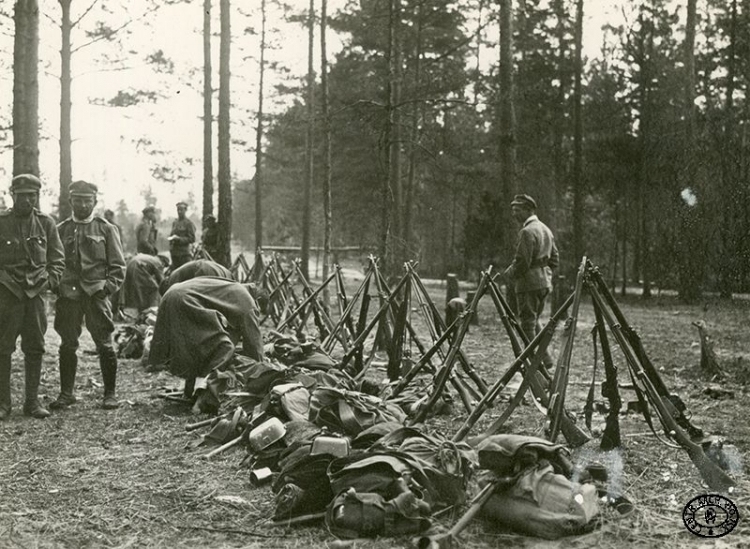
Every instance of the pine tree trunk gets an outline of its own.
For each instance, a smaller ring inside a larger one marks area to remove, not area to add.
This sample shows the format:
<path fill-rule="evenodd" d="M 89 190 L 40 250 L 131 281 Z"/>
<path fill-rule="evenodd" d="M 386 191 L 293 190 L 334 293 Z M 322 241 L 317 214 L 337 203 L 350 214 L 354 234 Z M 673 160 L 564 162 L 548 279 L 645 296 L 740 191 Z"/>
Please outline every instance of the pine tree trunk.
<path fill-rule="evenodd" d="M 256 249 L 263 247 L 263 211 L 262 207 L 263 187 L 263 160 L 262 155 L 264 92 L 265 62 L 266 38 L 266 0 L 261 0 L 261 32 L 260 55 L 259 78 L 257 123 L 256 138 L 255 165 L 256 170 L 255 175 L 255 243 Z"/>
<path fill-rule="evenodd" d="M 220 239 L 220 257 L 217 261 L 226 266 L 230 266 L 231 262 L 232 210 L 232 197 L 230 151 L 231 144 L 230 129 L 230 61 L 231 39 L 230 12 L 230 0 L 220 0 L 220 59 L 219 76 L 220 80 L 219 97 L 218 132 L 218 219 Z"/>
<path fill-rule="evenodd" d="M 500 0 L 500 125 L 500 195 L 502 204 L 509 204 L 516 190 L 515 172 L 516 148 L 516 125 L 514 105 L 514 91 L 513 32 L 513 5 L 512 0 Z M 505 236 L 504 241 L 501 245 L 501 252 L 504 257 L 510 257 L 513 239 L 509 231 L 502 231 Z M 502 227 L 511 227 L 509 208 L 501 208 L 498 217 L 498 221 Z"/>
<path fill-rule="evenodd" d="M 38 73 L 39 8 L 37 0 L 17 0 L 14 9 L 15 32 L 14 39 L 13 84 L 13 143 L 13 174 L 30 173 L 39 176 L 38 119 L 38 98 L 39 94 Z"/>
<path fill-rule="evenodd" d="M 648 36 L 642 37 L 641 51 L 645 51 L 643 63 L 641 67 L 641 77 L 639 94 L 641 111 L 639 135 L 640 149 L 640 158 L 637 193 L 639 216 L 639 237 L 637 243 L 637 258 L 639 273 L 642 279 L 642 297 L 646 299 L 651 298 L 650 257 L 651 224 L 650 213 L 649 180 L 651 151 L 651 91 L 651 79 L 654 45 L 653 28 L 650 23 L 646 23 L 646 18 L 642 14 L 640 21 L 642 27 L 649 26 Z"/>
<path fill-rule="evenodd" d="M 70 14 L 71 0 L 59 0 L 61 8 L 61 65 L 60 134 L 59 140 L 60 152 L 60 164 L 58 214 L 60 220 L 65 219 L 71 215 L 71 207 L 69 201 L 69 186 L 72 181 L 72 143 L 71 120 L 72 103 L 71 98 L 71 32 L 72 28 Z"/>
<path fill-rule="evenodd" d="M 328 79 L 327 46 L 326 40 L 327 24 L 327 0 L 321 0 L 321 21 L 320 25 L 321 35 L 321 104 L 324 129 L 323 180 L 324 230 L 323 262 L 322 275 L 323 280 L 327 280 L 331 263 L 332 236 L 333 232 L 332 215 L 332 167 L 331 163 L 332 151 L 332 136 L 329 112 Z M 323 293 L 323 300 L 325 307 L 329 309 L 330 293 L 327 286 Z"/>
<path fill-rule="evenodd" d="M 736 281 L 735 271 L 743 271 L 742 267 L 738 265 L 736 257 L 741 253 L 736 244 L 735 235 L 743 234 L 738 225 L 738 205 L 743 203 L 742 193 L 737 187 L 736 181 L 741 180 L 733 162 L 735 146 L 734 134 L 735 130 L 733 98 L 736 86 L 737 61 L 736 57 L 737 41 L 738 9 L 738 0 L 732 0 L 730 15 L 729 44 L 727 48 L 726 75 L 726 92 L 725 90 L 723 149 L 726 153 L 721 155 L 721 176 L 723 196 L 730 197 L 720 221 L 721 244 L 718 263 L 719 275 L 719 289 L 721 297 L 731 298 L 734 285 Z"/>
<path fill-rule="evenodd" d="M 392 11 L 389 18 L 389 33 L 391 37 L 392 46 L 389 67 L 389 104 L 391 132 L 391 138 L 388 143 L 389 151 L 389 186 L 392 191 L 393 198 L 392 231 L 393 236 L 391 249 L 392 255 L 391 267 L 395 273 L 405 258 L 403 226 L 403 191 L 401 177 L 401 117 L 399 105 L 401 101 L 401 57 L 400 30 L 401 4 L 400 0 L 392 0 L 390 5 Z"/>
<path fill-rule="evenodd" d="M 213 124 L 212 101 L 213 94 L 212 85 L 211 33 L 211 0 L 204 0 L 203 7 L 203 48 L 204 62 L 203 73 L 204 77 L 203 84 L 203 203 L 202 216 L 213 215 L 213 154 L 212 131 Z"/>
<path fill-rule="evenodd" d="M 566 120 L 566 99 L 568 79 L 566 66 L 567 54 L 567 46 L 565 38 L 567 20 L 568 16 L 564 0 L 555 0 L 554 7 L 557 20 L 558 58 L 558 73 L 557 108 L 554 114 L 554 154 L 555 192 L 555 205 L 552 209 L 552 220 L 551 227 L 554 231 L 560 227 L 564 218 L 562 214 L 563 197 L 567 184 L 567 174 L 564 144 Z"/>
<path fill-rule="evenodd" d="M 410 128 L 407 182 L 404 190 L 403 233 L 404 245 L 408 251 L 413 251 L 413 207 L 417 166 L 417 148 L 420 138 L 420 123 L 423 105 L 420 100 L 421 80 L 423 10 L 424 0 L 420 0 L 417 9 L 417 15 L 414 60 L 414 102 L 412 108 L 412 116 Z"/>
<path fill-rule="evenodd" d="M 573 169 L 573 238 L 574 264 L 578 264 L 585 252 L 584 245 L 584 201 L 583 146 L 582 84 L 583 62 L 582 58 L 583 8 L 583 0 L 577 0 L 576 7 L 575 40 L 575 66 L 574 89 L 574 134 Z"/>
<path fill-rule="evenodd" d="M 304 191 L 303 219 L 302 228 L 301 268 L 304 276 L 308 281 L 310 280 L 309 269 L 311 238 L 312 194 L 314 171 L 314 130 L 315 126 L 314 83 L 315 78 L 313 61 L 314 55 L 314 21 L 315 9 L 314 0 L 310 0 L 308 15 L 308 63 L 307 86 L 307 124 L 305 160 L 306 164 L 306 171 Z"/>
<path fill-rule="evenodd" d="M 682 166 L 686 187 L 694 191 L 695 183 L 693 176 L 697 151 L 695 140 L 695 60 L 696 0 L 687 0 L 687 15 L 685 29 L 684 56 L 685 69 L 684 78 L 684 115 L 685 119 L 684 148 L 685 158 Z M 697 253 L 702 239 L 700 234 L 698 205 L 680 204 L 680 236 L 681 248 L 680 253 L 681 263 L 679 271 L 679 293 L 682 300 L 692 302 L 701 297 L 702 265 L 704 254 Z"/>

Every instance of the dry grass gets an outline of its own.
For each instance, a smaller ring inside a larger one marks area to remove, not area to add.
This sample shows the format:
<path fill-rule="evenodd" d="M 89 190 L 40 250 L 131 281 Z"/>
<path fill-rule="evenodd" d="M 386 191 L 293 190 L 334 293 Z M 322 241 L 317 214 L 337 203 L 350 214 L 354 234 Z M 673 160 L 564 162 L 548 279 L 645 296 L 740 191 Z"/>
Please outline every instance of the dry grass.
<path fill-rule="evenodd" d="M 41 422 L 20 415 L 23 382 L 21 356 L 15 355 L 13 376 L 14 416 L 0 425 L 0 547 L 21 547 L 326 547 L 333 539 L 323 526 L 282 528 L 271 525 L 272 501 L 269 488 L 252 488 L 248 470 L 238 466 L 245 452 L 235 449 L 207 461 L 200 457 L 206 450 L 193 448 L 201 433 L 185 433 L 184 425 L 195 420 L 187 407 L 157 398 L 159 387 L 181 387 L 179 381 L 165 373 L 145 374 L 137 361 L 121 360 L 119 379 L 120 410 L 100 410 L 101 387 L 96 356 L 82 354 L 77 381 L 78 405 Z M 623 417 L 622 476 L 615 480 L 636 505 L 636 511 L 625 519 L 606 511 L 600 528 L 589 534 L 552 543 L 495 531 L 476 521 L 461 537 L 461 547 L 611 547 L 750 546 L 750 528 L 745 521 L 719 544 L 704 544 L 685 530 L 681 518 L 682 507 L 689 499 L 706 491 L 686 453 L 659 445 L 640 417 Z M 717 401 L 703 396 L 697 372 L 700 356 L 692 321 L 703 318 L 710 326 L 720 361 L 729 364 L 741 356 L 750 356 L 750 341 L 747 337 L 750 304 L 743 302 L 717 302 L 694 308 L 664 299 L 647 304 L 628 300 L 621 304 L 632 324 L 640 329 L 647 349 L 668 384 L 686 399 L 697 424 L 732 441 L 744 457 L 750 447 L 750 429 L 746 410 L 750 400 L 744 388 L 727 381 L 724 386 L 735 391 L 735 399 Z M 480 309 L 481 326 L 472 328 L 464 345 L 468 355 L 489 383 L 498 377 L 510 358 L 510 350 L 487 302 Z M 591 371 L 592 355 L 590 333 L 593 317 L 589 304 L 583 303 L 568 402 L 573 412 L 581 413 Z M 58 340 L 50 326 L 42 391 L 48 404 L 58 393 L 56 360 Z M 514 413 L 508 425 L 515 432 L 538 433 L 544 420 L 532 405 L 524 404 Z M 452 415 L 431 419 L 428 425 L 448 436 L 463 422 L 464 411 L 458 406 Z M 356 547 L 410 547 L 410 539 L 374 541 Z M 744 518 L 750 509 L 747 485 L 733 498 Z M 576 454 L 580 461 L 599 459 L 594 443 Z M 474 429 L 487 425 L 503 408 L 497 405 Z M 437 522 L 450 526 L 450 512 Z M 85 334 L 82 349 L 94 348 Z M 624 401 L 634 395 L 623 392 Z"/>

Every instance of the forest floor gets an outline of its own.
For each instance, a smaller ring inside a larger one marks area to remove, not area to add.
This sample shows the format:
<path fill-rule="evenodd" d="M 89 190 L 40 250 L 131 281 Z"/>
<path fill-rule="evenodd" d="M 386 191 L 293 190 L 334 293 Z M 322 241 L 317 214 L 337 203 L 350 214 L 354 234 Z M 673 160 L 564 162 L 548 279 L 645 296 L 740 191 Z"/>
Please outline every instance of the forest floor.
<path fill-rule="evenodd" d="M 188 406 L 159 399 L 157 395 L 165 387 L 180 388 L 182 383 L 167 373 L 147 374 L 138 360 L 121 360 L 118 385 L 121 407 L 115 411 L 101 410 L 101 378 L 90 338 L 84 334 L 77 383 L 78 404 L 43 421 L 21 415 L 23 383 L 22 356 L 14 354 L 13 379 L 14 412 L 9 420 L 0 424 L 0 547 L 284 547 L 328 547 L 335 541 L 323 525 L 283 528 L 270 523 L 274 505 L 269 487 L 251 487 L 248 469 L 239 466 L 245 450 L 234 449 L 208 460 L 201 457 L 207 450 L 194 448 L 201 434 L 186 432 L 185 425 L 196 420 Z M 620 300 L 624 313 L 641 334 L 646 349 L 670 389 L 683 397 L 692 413 L 694 422 L 708 433 L 725 438 L 737 448 L 741 461 L 734 466 L 739 489 L 732 497 L 743 519 L 732 533 L 717 540 L 699 538 L 686 531 L 681 518 L 684 504 L 707 490 L 685 452 L 663 446 L 650 433 L 641 416 L 622 415 L 622 476 L 609 472 L 636 509 L 625 518 L 606 511 L 600 527 L 588 534 L 553 542 L 496 531 L 477 519 L 460 535 L 461 548 L 496 547 L 750 547 L 749 493 L 742 462 L 750 449 L 749 394 L 744 382 L 750 360 L 750 301 L 713 300 L 690 307 L 665 296 L 645 302 L 634 298 Z M 489 385 L 499 377 L 512 353 L 488 298 L 480 303 L 480 325 L 471 328 L 463 348 Z M 586 298 L 581 307 L 568 399 L 569 408 L 581 418 L 594 360 L 590 335 L 594 314 Z M 721 387 L 731 392 L 718 400 L 702 393 L 707 383 L 699 374 L 700 351 L 697 330 L 690 324 L 702 318 L 709 325 L 719 359 L 729 374 Z M 58 394 L 57 349 L 59 342 L 50 319 L 41 394 L 46 405 Z M 525 403 L 515 411 L 507 425 L 510 432 L 540 434 L 544 419 L 533 405 Z M 449 437 L 466 417 L 459 405 L 449 415 L 428 419 L 427 427 Z M 573 455 L 579 463 L 601 459 L 596 439 Z M 410 539 L 389 539 L 356 544 L 361 547 L 411 547 Z M 503 409 L 498 405 L 483 417 L 478 430 Z M 455 518 L 448 513 L 435 521 L 449 526 Z M 634 400 L 634 394 L 623 390 L 623 401 Z M 553 354 L 558 351 L 559 337 L 553 341 Z M 437 304 L 443 297 L 435 290 Z"/>

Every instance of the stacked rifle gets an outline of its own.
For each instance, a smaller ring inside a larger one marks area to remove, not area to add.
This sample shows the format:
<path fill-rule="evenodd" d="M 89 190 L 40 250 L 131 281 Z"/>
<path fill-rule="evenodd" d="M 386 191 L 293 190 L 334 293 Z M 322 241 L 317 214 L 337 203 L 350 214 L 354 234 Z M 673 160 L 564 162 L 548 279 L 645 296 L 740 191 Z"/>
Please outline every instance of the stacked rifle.
<path fill-rule="evenodd" d="M 609 401 L 610 409 L 600 447 L 605 450 L 621 446 L 618 416 L 621 405 L 609 333 L 621 352 L 647 424 L 660 441 L 672 447 L 684 449 L 709 487 L 716 490 L 730 490 L 736 483 L 717 464 L 708 457 L 700 443 L 704 439 L 703 432 L 690 421 L 685 404 L 678 395 L 671 393 L 649 358 L 636 331 L 629 324 L 597 268 L 584 257 L 579 268 L 574 292 L 551 318 L 547 325 L 530 341 L 522 331 L 488 271 L 483 274 L 474 300 L 465 315 L 475 309 L 482 295 L 490 293 L 517 358 L 488 390 L 453 437 L 454 442 L 463 440 L 515 374 L 522 374 L 522 381 L 516 393 L 500 416 L 481 436 L 496 434 L 527 391 L 531 391 L 534 401 L 548 416 L 546 438 L 554 442 L 561 431 L 571 447 L 578 447 L 590 439 L 571 417 L 564 407 L 580 301 L 584 290 L 590 294 L 596 320 L 595 332 L 605 365 L 604 395 Z M 551 379 L 544 368 L 539 368 L 542 356 L 557 325 L 566 316 L 562 345 L 554 373 Z M 442 388 L 440 381 L 453 366 L 450 357 L 444 364 L 426 408 L 435 400 L 435 396 Z M 414 422 L 424 420 L 427 411 L 423 409 L 414 417 Z M 464 316 L 461 327 L 469 324 Z M 658 434 L 658 423 L 664 434 Z M 459 328 L 459 336 L 466 330 Z"/>
<path fill-rule="evenodd" d="M 298 260 L 285 270 L 278 256 L 266 262 L 260 252 L 252 269 L 238 268 L 253 273 L 252 280 L 270 291 L 269 310 L 266 319 L 280 332 L 288 328 L 299 333 L 309 331 L 307 324 L 312 319 L 320 337 L 321 348 L 331 356 L 338 355 L 341 367 L 361 380 L 379 355 L 385 357 L 390 385 L 389 399 L 397 399 L 420 374 L 429 376 L 432 386 L 414 409 L 409 424 L 423 423 L 451 388 L 463 403 L 468 415 L 452 438 L 462 442 L 487 410 L 495 407 L 496 400 L 517 374 L 521 383 L 493 423 L 480 434 L 481 438 L 498 433 L 529 391 L 533 403 L 547 418 L 546 438 L 554 442 L 561 432 L 570 447 L 579 447 L 591 439 L 565 407 L 580 302 L 585 291 L 591 298 L 596 323 L 594 327 L 595 357 L 602 353 L 605 377 L 601 392 L 610 404 L 600 448 L 607 450 L 621 446 L 618 415 L 621 408 L 613 351 L 619 348 L 648 426 L 664 444 L 685 449 L 708 485 L 718 490 L 734 486 L 734 481 L 707 457 L 700 444 L 704 433 L 689 421 L 686 407 L 680 397 L 670 392 L 646 353 L 638 334 L 629 324 L 597 268 L 584 257 L 579 266 L 574 291 L 537 335 L 530 338 L 523 332 L 491 269 L 483 272 L 472 301 L 453 323 L 447 325 L 412 264 L 406 262 L 402 276 L 391 288 L 379 268 L 377 259 L 371 256 L 365 277 L 352 296 L 346 294 L 342 272 L 339 267 L 317 288 L 312 288 L 302 275 Z M 472 366 L 462 348 L 473 316 L 483 296 L 490 297 L 515 357 L 496 382 L 488 387 Z M 553 373 L 541 364 L 559 324 L 563 323 L 560 350 Z M 335 297 L 336 317 L 319 298 L 326 287 Z M 592 392 L 585 409 L 586 423 L 590 428 Z"/>

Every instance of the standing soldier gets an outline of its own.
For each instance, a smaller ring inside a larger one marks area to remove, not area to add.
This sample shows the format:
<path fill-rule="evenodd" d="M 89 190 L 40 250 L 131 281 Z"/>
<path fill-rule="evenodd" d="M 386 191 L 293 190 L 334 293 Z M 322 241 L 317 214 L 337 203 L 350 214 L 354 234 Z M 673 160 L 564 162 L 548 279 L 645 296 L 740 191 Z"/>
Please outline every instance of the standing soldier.
<path fill-rule="evenodd" d="M 64 267 L 64 254 L 62 245 L 53 219 L 35 209 L 38 199 L 41 182 L 36 176 L 28 174 L 14 176 L 11 185 L 13 208 L 0 213 L 0 418 L 4 420 L 11 414 L 11 389 L 10 384 L 11 356 L 15 349 L 16 341 L 20 335 L 25 367 L 25 395 L 24 414 L 43 419 L 51 414 L 39 404 L 38 393 L 45 342 L 44 337 L 47 326 L 46 309 L 41 293 L 47 289 L 56 290 Z"/>
<path fill-rule="evenodd" d="M 525 194 L 518 194 L 511 203 L 512 217 L 522 225 L 514 258 L 511 264 L 503 273 L 503 277 L 513 283 L 516 295 L 518 313 L 520 318 L 521 328 L 529 339 L 533 339 L 541 329 L 539 318 L 543 311 L 546 298 L 552 287 L 552 269 L 556 269 L 559 264 L 559 254 L 552 231 L 536 217 L 537 204 L 533 198 Z M 544 366 L 548 368 L 552 367 L 552 358 L 546 353 L 542 361 Z"/>
<path fill-rule="evenodd" d="M 143 218 L 136 228 L 137 253 L 145 253 L 151 255 L 157 255 L 158 251 L 156 245 L 157 236 L 156 221 L 156 214 L 154 206 L 148 206 L 142 210 Z"/>
<path fill-rule="evenodd" d="M 195 241 L 196 228 L 192 221 L 186 217 L 187 205 L 185 202 L 178 202 L 176 205 L 178 217 L 173 223 L 171 232 L 169 237 L 171 261 L 171 267 L 173 270 L 177 268 L 191 260 L 192 256 L 190 248 Z"/>
<path fill-rule="evenodd" d="M 119 406 L 115 396 L 117 361 L 112 339 L 114 329 L 112 309 L 109 298 L 121 285 L 124 277 L 125 265 L 122 248 L 116 228 L 100 217 L 92 215 L 96 202 L 97 185 L 83 181 L 75 181 L 68 187 L 73 216 L 60 223 L 58 228 L 65 251 L 65 269 L 61 280 L 54 326 L 61 338 L 59 370 L 61 385 L 60 396 L 50 406 L 54 409 L 63 409 L 75 403 L 74 389 L 77 364 L 77 350 L 84 320 L 98 351 L 104 387 L 103 409 L 113 409 Z"/>
<path fill-rule="evenodd" d="M 216 261 L 216 258 L 219 257 L 219 233 L 216 217 L 208 213 L 203 220 L 203 229 L 201 238 L 201 242 L 204 250 L 212 261 Z"/>
<path fill-rule="evenodd" d="M 122 245 L 123 242 L 122 235 L 122 229 L 119 224 L 116 223 L 115 219 L 115 215 L 114 211 L 110 209 L 106 209 L 104 212 L 104 218 L 117 229 L 120 239 Z M 124 243 L 123 246 L 124 248 Z"/>

